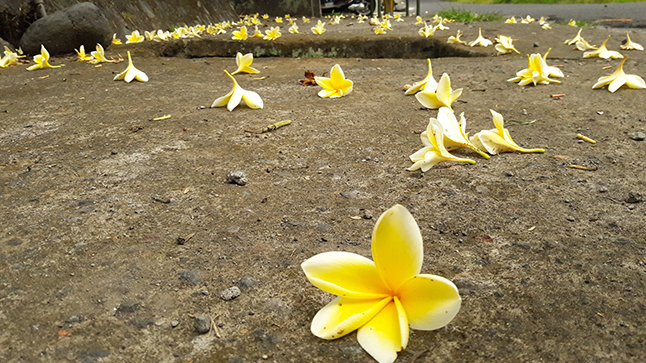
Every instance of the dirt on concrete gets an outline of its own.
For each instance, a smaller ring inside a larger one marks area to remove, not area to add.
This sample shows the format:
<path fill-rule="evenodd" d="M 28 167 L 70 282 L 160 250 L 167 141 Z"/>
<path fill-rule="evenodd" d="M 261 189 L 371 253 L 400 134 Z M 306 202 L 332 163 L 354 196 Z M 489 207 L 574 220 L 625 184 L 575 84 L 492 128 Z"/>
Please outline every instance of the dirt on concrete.
<path fill-rule="evenodd" d="M 519 55 L 478 57 L 432 59 L 435 78 L 446 72 L 463 94 L 453 105 L 455 113 L 465 113 L 469 133 L 493 128 L 490 108 L 501 113 L 514 140 L 523 147 L 547 149 L 545 154 L 504 153 L 486 160 L 466 149 L 453 153 L 476 160 L 476 165 L 441 163 L 426 173 L 408 171 L 410 155 L 422 147 L 418 134 L 438 112 L 424 109 L 413 96 L 405 96 L 402 87 L 422 79 L 427 73 L 426 59 L 331 59 L 259 58 L 253 62 L 260 75 L 236 75 L 241 87 L 258 92 L 266 104 L 263 110 L 209 108 L 214 99 L 229 92 L 232 85 L 222 70 L 236 70 L 234 58 L 134 57 L 135 66 L 149 75 L 148 83 L 112 81 L 127 64 L 87 65 L 72 57 L 52 59 L 66 67 L 27 72 L 24 65 L 0 70 L 0 298 L 0 360 L 7 362 L 373 362 L 357 343 L 355 334 L 331 342 L 314 337 L 308 328 L 315 313 L 332 298 L 309 283 L 298 265 L 319 252 L 339 250 L 370 256 L 370 236 L 377 216 L 397 202 L 410 209 L 424 237 L 424 272 L 445 276 L 456 283 L 463 299 L 462 309 L 449 325 L 434 332 L 412 331 L 408 348 L 399 355 L 398 362 L 643 362 L 646 358 L 646 216 L 645 130 L 644 90 L 620 89 L 615 93 L 591 88 L 598 78 L 614 72 L 619 61 L 581 58 L 581 53 L 562 43 L 576 34 L 576 28 L 556 25 L 554 30 L 486 23 L 453 26 L 435 36 L 445 38 L 461 28 L 466 40 L 474 40 L 479 26 L 489 38 L 501 29 L 517 40 Z M 563 65 L 561 84 L 522 87 L 506 81 L 527 65 L 525 53 L 544 52 L 552 46 L 549 65 Z M 298 81 L 308 69 L 322 75 L 338 62 L 354 85 L 354 92 L 340 99 L 317 98 L 318 87 L 304 87 Z M 585 28 L 583 36 L 597 46 L 611 33 L 609 48 L 617 51 L 624 32 L 615 29 Z M 645 52 L 623 52 L 628 55 L 625 72 L 646 76 Z M 243 131 L 290 119 L 292 124 L 262 135 Z M 249 182 L 243 186 L 225 182 L 230 171 L 244 171 Z M 578 132 L 598 141 L 595 145 L 575 138 Z M 632 33 L 633 42 L 646 43 L 645 33 Z M 124 48 L 110 47 L 107 55 L 125 54 Z"/>

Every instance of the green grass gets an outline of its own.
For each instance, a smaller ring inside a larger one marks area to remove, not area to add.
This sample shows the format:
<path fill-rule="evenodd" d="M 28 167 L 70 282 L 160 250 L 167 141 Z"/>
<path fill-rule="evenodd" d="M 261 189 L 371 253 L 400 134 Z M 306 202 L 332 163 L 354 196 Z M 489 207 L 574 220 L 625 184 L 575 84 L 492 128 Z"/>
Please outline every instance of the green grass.
<path fill-rule="evenodd" d="M 447 1 L 461 3 L 491 4 L 525 4 L 523 3 L 532 4 L 565 4 L 588 3 L 606 3 L 629 2 L 642 2 L 645 0 L 445 0 Z"/>
<path fill-rule="evenodd" d="M 438 13 L 439 16 L 443 18 L 453 20 L 459 22 L 467 23 L 479 21 L 496 21 L 504 19 L 501 14 L 495 13 L 486 13 L 480 14 L 473 12 L 469 10 L 465 10 L 452 8 L 451 10 L 445 10 Z"/>

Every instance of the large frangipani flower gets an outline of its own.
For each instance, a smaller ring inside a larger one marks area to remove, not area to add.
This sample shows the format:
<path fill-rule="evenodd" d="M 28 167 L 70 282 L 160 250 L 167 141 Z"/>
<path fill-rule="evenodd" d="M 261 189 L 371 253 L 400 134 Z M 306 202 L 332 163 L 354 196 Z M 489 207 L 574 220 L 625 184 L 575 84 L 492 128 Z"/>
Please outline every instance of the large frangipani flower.
<path fill-rule="evenodd" d="M 435 330 L 445 326 L 455 317 L 461 307 L 461 299 L 457 287 L 447 279 L 436 275 L 420 274 L 423 258 L 422 237 L 417 224 L 408 210 L 400 205 L 395 205 L 380 216 L 372 232 L 372 253 L 374 261 L 354 253 L 342 252 L 327 252 L 316 255 L 302 263 L 301 267 L 309 281 L 318 288 L 338 296 L 319 311 L 312 321 L 311 330 L 314 335 L 327 340 L 336 339 L 358 330 L 357 339 L 362 348 L 380 363 L 391 363 L 396 360 L 398 352 L 406 348 L 409 336 L 409 327 L 418 330 Z"/>
<path fill-rule="evenodd" d="M 646 84 L 644 80 L 640 76 L 634 75 L 625 74 L 623 70 L 623 66 L 628 57 L 626 56 L 620 63 L 618 68 L 611 75 L 599 78 L 597 82 L 592 88 L 594 89 L 602 87 L 608 85 L 608 90 L 613 93 L 620 87 L 625 84 L 630 88 L 637 89 L 646 89 Z"/>
<path fill-rule="evenodd" d="M 240 73 L 245 73 L 256 74 L 260 72 L 251 66 L 253 59 L 253 53 L 248 53 L 244 55 L 238 51 L 236 57 L 236 63 L 239 68 L 230 75 L 234 75 Z"/>
<path fill-rule="evenodd" d="M 533 83 L 535 86 L 539 84 L 548 84 L 551 82 L 560 83 L 560 81 L 549 78 L 551 70 L 547 65 L 544 59 L 538 53 L 530 55 L 527 55 L 528 61 L 528 68 L 522 70 L 516 73 L 517 76 L 508 80 L 508 82 L 519 82 L 520 87 Z"/>
<path fill-rule="evenodd" d="M 476 46 L 474 45 L 479 45 L 483 47 L 487 47 L 488 45 L 492 45 L 493 43 L 489 40 L 483 37 L 481 33 L 481 28 L 479 28 L 479 36 L 473 41 L 467 44 L 471 47 Z"/>
<path fill-rule="evenodd" d="M 456 117 L 452 111 L 446 107 L 441 107 L 438 112 L 437 120 L 442 127 L 443 135 L 443 143 L 448 151 L 463 148 L 468 148 L 476 152 L 486 159 L 491 157 L 473 145 L 468 138 L 468 133 L 466 133 L 466 121 L 464 117 L 464 113 L 460 113 L 460 120 L 459 124 Z M 424 131 L 421 135 L 422 140 L 428 139 L 428 131 Z"/>
<path fill-rule="evenodd" d="M 620 49 L 625 50 L 644 50 L 643 46 L 637 43 L 632 42 L 629 36 L 628 32 L 626 32 L 626 36 L 627 38 L 626 43 L 620 46 Z"/>
<path fill-rule="evenodd" d="M 447 41 L 447 43 L 462 44 L 467 44 L 467 42 L 460 39 L 462 32 L 461 30 L 458 30 L 456 36 L 450 36 Z"/>
<path fill-rule="evenodd" d="M 325 23 L 320 20 L 318 20 L 318 22 L 316 26 L 311 28 L 311 30 L 314 34 L 318 35 L 322 35 L 325 31 Z"/>
<path fill-rule="evenodd" d="M 63 66 L 53 66 L 49 64 L 49 60 L 50 56 L 49 53 L 44 46 L 45 45 L 41 45 L 41 54 L 37 55 L 34 56 L 33 59 L 36 64 L 33 65 L 27 68 L 28 71 L 32 71 L 37 69 L 46 68 L 59 68 Z"/>
<path fill-rule="evenodd" d="M 419 92 L 415 95 L 418 101 L 425 107 L 433 109 L 438 109 L 441 107 L 447 107 L 452 110 L 451 105 L 462 93 L 462 88 L 453 91 L 451 88 L 450 79 L 447 73 L 444 72 L 438 83 L 436 91 L 426 90 Z"/>
<path fill-rule="evenodd" d="M 255 92 L 242 89 L 238 84 L 234 77 L 225 70 L 226 75 L 233 81 L 233 89 L 225 95 L 216 99 L 211 106 L 212 108 L 217 107 L 222 107 L 226 105 L 228 110 L 231 111 L 239 104 L 241 100 L 245 102 L 248 107 L 254 109 L 263 109 L 263 102 L 259 95 Z"/>
<path fill-rule="evenodd" d="M 138 30 L 134 30 L 130 35 L 126 35 L 127 40 L 126 43 L 126 44 L 133 43 L 139 43 L 144 41 L 145 39 L 145 37 L 140 34 Z"/>
<path fill-rule="evenodd" d="M 584 52 L 583 58 L 589 58 L 597 56 L 600 58 L 605 59 L 611 58 L 614 59 L 620 59 L 624 57 L 622 54 L 616 51 L 611 51 L 606 48 L 606 42 L 611 38 L 610 34 L 607 38 L 597 50 L 589 52 Z"/>
<path fill-rule="evenodd" d="M 420 91 L 427 90 L 431 92 L 436 92 L 438 84 L 433 77 L 431 63 L 430 59 L 427 59 L 429 70 L 427 76 L 421 81 L 415 83 L 404 93 L 407 95 L 412 95 Z"/>
<path fill-rule="evenodd" d="M 330 78 L 322 77 L 315 77 L 316 83 L 323 88 L 318 94 L 321 98 L 336 98 L 344 96 L 353 91 L 353 83 L 350 79 L 345 79 L 344 73 L 339 65 L 337 64 L 332 67 L 330 74 Z"/>
<path fill-rule="evenodd" d="M 545 149 L 525 149 L 516 144 L 511 137 L 508 130 L 504 128 L 504 121 L 502 115 L 494 110 L 490 110 L 493 117 L 493 122 L 496 128 L 489 130 L 483 130 L 470 137 L 471 142 L 478 148 L 487 150 L 489 153 L 494 155 L 503 152 L 511 152 L 516 151 L 526 153 L 533 153 L 535 152 L 544 153 Z"/>
<path fill-rule="evenodd" d="M 502 54 L 507 54 L 512 52 L 513 51 L 519 54 L 521 53 L 513 46 L 513 38 L 502 35 L 497 35 L 496 40 L 499 43 L 495 45 L 495 49 L 497 50 L 499 55 Z"/>
<path fill-rule="evenodd" d="M 443 130 L 443 126 L 440 121 L 434 118 L 430 118 L 427 129 L 421 138 L 422 142 L 425 146 L 410 156 L 409 157 L 414 164 L 407 170 L 415 170 L 420 169 L 425 172 L 432 168 L 435 164 L 445 161 L 468 162 L 466 163 L 475 164 L 474 160 L 463 158 L 459 158 L 449 153 L 444 144 L 445 138 Z"/>
<path fill-rule="evenodd" d="M 128 60 L 129 64 L 125 71 L 115 76 L 113 80 L 123 80 L 127 83 L 130 83 L 134 79 L 143 82 L 148 82 L 148 76 L 144 72 L 139 70 L 133 65 L 130 53 L 128 50 Z"/>
<path fill-rule="evenodd" d="M 265 40 L 274 40 L 281 36 L 282 34 L 279 27 L 271 27 L 270 29 L 265 31 L 265 36 L 262 38 Z"/>
<path fill-rule="evenodd" d="M 247 28 L 246 26 L 242 26 L 238 31 L 233 31 L 232 34 L 232 39 L 235 40 L 246 40 L 248 37 Z"/>

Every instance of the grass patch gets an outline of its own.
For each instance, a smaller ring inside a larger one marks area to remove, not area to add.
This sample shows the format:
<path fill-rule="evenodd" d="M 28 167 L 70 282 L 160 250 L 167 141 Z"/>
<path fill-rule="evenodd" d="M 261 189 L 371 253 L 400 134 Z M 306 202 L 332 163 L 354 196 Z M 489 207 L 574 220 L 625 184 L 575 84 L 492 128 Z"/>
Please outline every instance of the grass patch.
<path fill-rule="evenodd" d="M 480 21 L 498 21 L 503 19 L 502 15 L 495 13 L 486 13 L 480 14 L 469 10 L 457 9 L 453 8 L 450 10 L 445 10 L 438 13 L 440 17 L 458 22 L 468 23 Z"/>
<path fill-rule="evenodd" d="M 645 0 L 445 0 L 445 1 L 461 3 L 489 4 L 569 4 L 592 3 L 609 3 L 632 2 L 641 2 Z"/>

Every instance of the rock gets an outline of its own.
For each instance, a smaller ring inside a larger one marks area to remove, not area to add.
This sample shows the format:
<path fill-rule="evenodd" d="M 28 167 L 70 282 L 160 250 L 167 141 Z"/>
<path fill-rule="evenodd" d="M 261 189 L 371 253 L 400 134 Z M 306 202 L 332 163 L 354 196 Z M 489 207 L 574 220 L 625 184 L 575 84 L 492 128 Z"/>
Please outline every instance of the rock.
<path fill-rule="evenodd" d="M 201 283 L 202 281 L 197 271 L 188 270 L 186 271 L 182 271 L 178 273 L 178 278 L 179 276 L 180 280 L 184 280 L 192 284 L 197 285 Z"/>
<path fill-rule="evenodd" d="M 6 242 L 6 245 L 11 246 L 18 246 L 22 244 L 23 242 L 21 239 L 16 237 L 11 239 Z"/>
<path fill-rule="evenodd" d="M 642 195 L 636 192 L 629 192 L 627 197 L 623 200 L 627 203 L 640 203 L 643 199 Z"/>
<path fill-rule="evenodd" d="M 340 193 L 341 196 L 348 199 L 358 199 L 365 198 L 369 197 L 369 194 L 367 193 L 356 190 L 352 190 L 350 191 L 345 191 Z"/>
<path fill-rule="evenodd" d="M 14 51 L 14 49 L 12 45 L 8 42 L 0 38 L 0 51 L 4 52 L 4 47 L 6 47 L 13 51 Z M 0 53 L 3 55 L 4 57 L 4 53 Z"/>
<path fill-rule="evenodd" d="M 196 331 L 200 334 L 205 334 L 209 332 L 211 328 L 211 319 L 208 315 L 204 314 L 199 314 L 201 315 L 196 315 L 194 319 L 194 327 Z"/>
<path fill-rule="evenodd" d="M 246 175 L 244 172 L 240 171 L 232 171 L 226 176 L 226 180 L 228 183 L 235 184 L 243 186 L 247 184 L 248 180 Z"/>
<path fill-rule="evenodd" d="M 122 313 L 133 313 L 140 309 L 141 305 L 141 302 L 134 300 L 129 300 L 121 303 L 117 308 L 117 312 Z"/>
<path fill-rule="evenodd" d="M 84 45 L 86 49 L 94 49 L 98 42 L 105 48 L 110 45 L 113 31 L 112 27 L 99 8 L 90 2 L 85 2 L 67 8 L 35 21 L 24 33 L 20 41 L 20 46 L 26 54 L 34 55 L 40 53 L 41 44 L 45 46 L 51 55 L 73 53 L 74 49 Z"/>
<path fill-rule="evenodd" d="M 642 140 L 646 139 L 646 133 L 642 132 L 636 132 L 629 134 L 629 136 L 632 140 L 639 141 L 644 141 Z"/>
<path fill-rule="evenodd" d="M 373 213 L 369 210 L 364 210 L 363 213 L 363 218 L 366 219 L 372 219 L 373 217 Z"/>
<path fill-rule="evenodd" d="M 173 328 L 177 328 L 175 327 L 179 326 L 179 321 L 175 320 L 174 319 L 171 323 L 171 325 Z"/>
<path fill-rule="evenodd" d="M 241 295 L 241 291 L 240 290 L 237 286 L 233 286 L 233 287 L 226 289 L 221 292 L 220 297 L 222 300 L 229 301 L 234 299 Z"/>
<path fill-rule="evenodd" d="M 245 288 L 250 288 L 252 287 L 260 284 L 261 283 L 254 279 L 253 275 L 250 274 L 246 274 L 238 281 L 238 285 Z"/>

